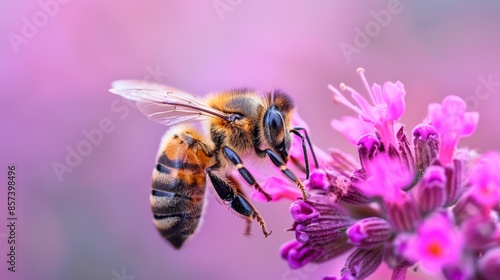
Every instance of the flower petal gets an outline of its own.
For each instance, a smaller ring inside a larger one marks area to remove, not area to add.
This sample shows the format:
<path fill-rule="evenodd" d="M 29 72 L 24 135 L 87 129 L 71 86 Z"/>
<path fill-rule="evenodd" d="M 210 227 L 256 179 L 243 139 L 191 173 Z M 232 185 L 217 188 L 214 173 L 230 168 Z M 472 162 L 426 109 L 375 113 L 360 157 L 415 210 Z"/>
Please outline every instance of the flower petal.
<path fill-rule="evenodd" d="M 383 92 L 384 102 L 388 105 L 385 120 L 397 120 L 402 116 L 405 111 L 405 103 L 404 98 L 406 94 L 403 84 L 399 80 L 395 83 L 389 82 L 384 83 Z"/>
<path fill-rule="evenodd" d="M 273 176 L 269 176 L 261 186 L 264 191 L 270 195 L 272 201 L 277 201 L 283 199 L 295 200 L 296 199 L 302 197 L 302 193 L 300 191 L 297 187 L 291 185 L 287 179 L 286 181 L 283 177 Z M 262 201 L 267 202 L 267 198 L 263 194 L 256 190 L 254 190 L 251 195 L 252 199 L 254 199 L 258 201 Z"/>

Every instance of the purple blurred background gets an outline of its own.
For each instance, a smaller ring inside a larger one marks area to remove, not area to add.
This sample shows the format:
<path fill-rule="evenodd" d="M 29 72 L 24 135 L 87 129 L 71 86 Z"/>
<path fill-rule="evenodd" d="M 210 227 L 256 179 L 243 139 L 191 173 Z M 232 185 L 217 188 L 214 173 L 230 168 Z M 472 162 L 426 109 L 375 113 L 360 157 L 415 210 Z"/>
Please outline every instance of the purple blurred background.
<path fill-rule="evenodd" d="M 0 189 L 0 279 L 127 279 L 122 273 L 137 279 L 319 279 L 326 274 L 337 274 L 343 262 L 330 262 L 293 272 L 279 256 L 280 245 L 294 236 L 283 230 L 292 225 L 287 203 L 255 203 L 274 233 L 265 240 L 255 223 L 251 238 L 242 236 L 245 224 L 216 202 L 210 193 L 203 228 L 178 252 L 161 239 L 152 223 L 148 197 L 151 172 L 160 138 L 166 128 L 154 123 L 107 91 L 112 80 L 126 78 L 144 79 L 166 83 L 198 95 L 218 90 L 244 86 L 263 90 L 280 86 L 292 95 L 304 120 L 310 125 L 315 143 L 322 148 L 337 147 L 353 153 L 353 148 L 341 135 L 330 128 L 330 120 L 352 112 L 333 103 L 326 85 L 344 82 L 365 93 L 355 68 L 364 66 L 369 82 L 402 81 L 407 89 L 407 111 L 402 120 L 410 129 L 426 116 L 428 103 L 441 101 L 445 95 L 454 94 L 465 98 L 471 108 L 481 113 L 480 124 L 475 134 L 460 143 L 481 150 L 500 149 L 497 115 L 500 98 L 500 32 L 500 2 L 496 1 L 327 1 L 281 1 L 211 0 L 190 4 L 186 1 L 87 1 L 28 0 L 2 2 L 0 12 L 0 79 L 2 87 L 0 107 L 2 185 L 6 186 L 7 166 L 14 163 L 17 169 L 17 273 L 8 272 L 6 264 L 6 188 Z M 111 132 L 103 134 L 102 140 L 88 149 L 88 154 L 58 177 L 53 164 L 66 164 L 67 150 L 84 149 L 85 132 L 98 130 L 101 122 L 111 122 Z M 410 271 L 408 279 L 427 279 L 423 273 Z M 387 271 L 382 269 L 369 279 L 387 279 Z"/>

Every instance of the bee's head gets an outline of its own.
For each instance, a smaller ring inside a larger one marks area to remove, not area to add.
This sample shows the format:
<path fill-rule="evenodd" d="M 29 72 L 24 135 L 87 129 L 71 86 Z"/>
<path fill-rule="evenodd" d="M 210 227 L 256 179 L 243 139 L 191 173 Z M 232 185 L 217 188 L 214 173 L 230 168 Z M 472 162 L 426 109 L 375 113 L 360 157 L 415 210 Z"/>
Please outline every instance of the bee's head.
<path fill-rule="evenodd" d="M 294 107 L 293 100 L 284 92 L 280 90 L 274 90 L 267 94 L 267 109 L 264 114 L 263 123 L 263 130 L 265 139 L 273 150 L 278 153 L 285 162 L 287 161 L 291 143 L 290 133 L 289 133 L 291 122 L 291 116 Z"/>

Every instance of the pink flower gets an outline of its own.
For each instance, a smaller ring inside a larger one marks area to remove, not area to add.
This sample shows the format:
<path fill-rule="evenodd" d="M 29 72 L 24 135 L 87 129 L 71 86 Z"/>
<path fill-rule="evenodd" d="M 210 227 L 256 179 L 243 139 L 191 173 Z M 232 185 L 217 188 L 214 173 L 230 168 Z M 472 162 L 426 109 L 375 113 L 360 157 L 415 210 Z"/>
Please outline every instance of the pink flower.
<path fill-rule="evenodd" d="M 460 138 L 471 135 L 474 131 L 477 125 L 479 118 L 479 114 L 476 112 L 466 112 L 466 104 L 464 100 L 457 96 L 450 95 L 443 100 L 441 104 L 433 103 L 428 106 L 428 117 L 430 125 L 434 126 L 440 135 L 440 140 L 439 159 L 442 164 L 446 165 L 451 162 L 454 150 L 457 145 Z"/>
<path fill-rule="evenodd" d="M 397 202 L 402 200 L 403 189 L 409 185 L 413 179 L 412 174 L 406 170 L 399 159 L 400 158 L 392 158 L 385 154 L 378 154 L 373 160 L 365 162 L 364 166 L 366 171 L 366 181 L 358 185 L 358 187 L 369 196 L 380 196 L 387 202 Z"/>
<path fill-rule="evenodd" d="M 339 88 L 343 91 L 347 90 L 351 92 L 351 96 L 357 104 L 357 106 L 350 102 L 341 92 L 331 85 L 327 87 L 334 92 L 334 97 L 335 101 L 339 102 L 354 110 L 359 115 L 361 119 L 374 125 L 383 142 L 388 147 L 390 143 L 397 147 L 394 132 L 394 122 L 401 117 L 405 110 L 405 106 L 404 97 L 406 93 L 403 84 L 398 81 L 396 83 L 388 82 L 384 83 L 383 87 L 375 83 L 370 88 L 364 74 L 364 68 L 358 68 L 357 72 L 359 73 L 369 95 L 372 104 L 356 91 L 342 83 Z"/>
<path fill-rule="evenodd" d="M 472 170 L 468 178 L 469 182 L 471 185 L 470 192 L 471 196 L 489 212 L 491 208 L 500 203 L 500 174 L 498 170 L 500 166 L 500 152 L 492 151 L 482 155 Z"/>
<path fill-rule="evenodd" d="M 437 212 L 427 218 L 417 229 L 416 235 L 400 235 L 398 240 L 400 253 L 410 260 L 415 261 L 420 261 L 423 267 L 430 271 L 436 271 L 447 266 L 452 266 L 458 264 L 463 251 L 463 238 L 458 230 L 455 229 L 450 217 L 444 212 Z"/>
<path fill-rule="evenodd" d="M 372 102 L 342 83 L 339 89 L 349 91 L 354 102 L 349 102 L 340 91 L 331 86 L 335 100 L 358 112 L 359 118 L 348 117 L 332 121 L 332 126 L 346 136 L 356 147 L 361 167 L 342 153 L 332 152 L 331 159 L 326 166 L 312 171 L 310 179 L 303 182 L 312 195 L 308 200 L 297 199 L 290 208 L 296 240 L 285 247 L 282 252 L 292 268 L 301 267 L 309 262 L 321 262 L 335 258 L 355 247 L 348 257 L 339 277 L 328 277 L 324 279 L 364 279 L 370 275 L 384 262 L 393 270 L 392 280 L 404 280 L 406 271 L 417 262 L 425 268 L 434 272 L 440 271 L 448 279 L 497 278 L 500 266 L 500 224 L 497 217 L 500 210 L 500 152 L 489 152 L 478 158 L 474 150 L 456 149 L 460 137 L 471 135 L 478 122 L 478 113 L 466 112 L 465 102 L 457 96 L 447 96 L 441 104 L 429 105 L 428 122 L 418 125 L 413 131 L 413 142 L 408 138 L 405 126 L 395 123 L 405 110 L 404 97 L 406 93 L 400 82 L 369 86 L 363 74 L 364 69 L 358 70 Z M 283 187 L 274 197 L 299 197 L 297 190 Z M 292 148 L 301 157 L 301 145 Z"/>

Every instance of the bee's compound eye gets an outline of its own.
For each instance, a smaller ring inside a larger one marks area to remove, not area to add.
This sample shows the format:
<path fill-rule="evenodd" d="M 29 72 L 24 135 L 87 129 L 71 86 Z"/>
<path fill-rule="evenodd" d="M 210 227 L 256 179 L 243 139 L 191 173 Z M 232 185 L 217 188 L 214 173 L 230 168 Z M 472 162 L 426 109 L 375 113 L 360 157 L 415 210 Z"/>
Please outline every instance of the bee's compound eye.
<path fill-rule="evenodd" d="M 271 130 L 276 132 L 277 133 L 281 132 L 283 130 L 283 126 L 284 126 L 282 118 L 280 114 L 275 112 L 273 112 L 269 114 L 267 120 L 267 124 Z"/>
<path fill-rule="evenodd" d="M 264 118 L 264 131 L 266 139 L 270 145 L 282 158 L 285 162 L 288 156 L 289 140 L 287 134 L 285 131 L 285 125 L 282 113 L 279 110 L 276 106 L 271 106 L 266 112 Z"/>
<path fill-rule="evenodd" d="M 280 136 L 283 137 L 281 134 L 283 134 L 284 129 L 284 125 L 283 118 L 280 112 L 276 107 L 277 106 L 273 106 L 268 109 L 265 114 L 264 119 L 264 126 L 268 132 L 270 134 L 265 136 L 267 136 L 269 140 L 279 138 Z"/>

